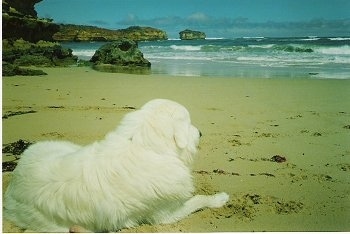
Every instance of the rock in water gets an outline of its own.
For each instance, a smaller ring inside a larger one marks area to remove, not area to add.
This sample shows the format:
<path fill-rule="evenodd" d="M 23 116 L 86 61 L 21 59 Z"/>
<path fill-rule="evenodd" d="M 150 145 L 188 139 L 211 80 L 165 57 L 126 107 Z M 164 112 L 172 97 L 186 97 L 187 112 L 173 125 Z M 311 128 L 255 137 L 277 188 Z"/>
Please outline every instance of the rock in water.
<path fill-rule="evenodd" d="M 148 60 L 143 57 L 143 53 L 140 51 L 136 42 L 131 40 L 123 39 L 125 40 L 116 41 L 106 44 L 102 46 L 98 49 L 90 60 L 95 66 L 112 65 L 116 67 L 141 67 L 148 68 L 152 65 Z"/>
<path fill-rule="evenodd" d="M 205 33 L 204 32 L 189 30 L 190 29 L 186 29 L 186 30 L 179 32 L 180 38 L 182 40 L 192 40 L 205 39 L 206 37 Z"/>

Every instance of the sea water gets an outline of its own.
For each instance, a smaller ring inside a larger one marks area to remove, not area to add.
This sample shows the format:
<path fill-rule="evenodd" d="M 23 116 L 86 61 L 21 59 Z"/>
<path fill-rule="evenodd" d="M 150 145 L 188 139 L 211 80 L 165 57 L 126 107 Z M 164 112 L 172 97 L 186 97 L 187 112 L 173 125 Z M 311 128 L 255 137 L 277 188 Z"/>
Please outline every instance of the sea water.
<path fill-rule="evenodd" d="M 152 65 L 151 72 L 154 74 L 162 74 L 178 76 L 195 76 L 228 77 L 287 78 L 319 78 L 342 79 L 350 79 L 350 37 L 332 37 L 322 38 L 314 37 L 292 38 L 279 38 L 249 37 L 229 39 L 221 38 L 214 38 L 203 40 L 194 40 L 188 41 L 175 39 L 171 39 L 163 41 L 157 41 L 139 42 L 138 46 L 143 53 L 145 58 L 149 60 Z M 77 55 L 80 59 L 89 60 L 93 55 L 96 50 L 107 42 L 76 42 L 74 43 L 63 43 L 63 46 L 73 49 L 73 54 Z"/>

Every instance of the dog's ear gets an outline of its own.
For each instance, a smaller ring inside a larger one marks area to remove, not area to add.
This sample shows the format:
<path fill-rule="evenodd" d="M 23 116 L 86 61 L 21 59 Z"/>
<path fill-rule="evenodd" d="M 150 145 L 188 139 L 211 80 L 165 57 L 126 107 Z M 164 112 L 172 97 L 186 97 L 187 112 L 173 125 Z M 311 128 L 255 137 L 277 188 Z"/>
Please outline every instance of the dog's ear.
<path fill-rule="evenodd" d="M 174 138 L 176 143 L 178 147 L 182 149 L 186 147 L 188 143 L 189 130 L 189 126 L 188 124 L 183 122 L 179 120 L 175 122 L 174 127 Z"/>

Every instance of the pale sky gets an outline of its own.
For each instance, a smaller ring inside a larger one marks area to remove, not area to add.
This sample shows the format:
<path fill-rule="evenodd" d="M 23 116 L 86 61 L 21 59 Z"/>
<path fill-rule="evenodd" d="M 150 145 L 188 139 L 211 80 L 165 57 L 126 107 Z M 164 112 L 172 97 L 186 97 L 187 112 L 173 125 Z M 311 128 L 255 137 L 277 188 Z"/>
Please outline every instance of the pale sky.
<path fill-rule="evenodd" d="M 178 37 L 178 32 L 187 28 L 203 31 L 210 37 L 224 37 L 228 38 L 246 36 L 335 36 L 350 36 L 350 0 L 344 0 L 98 0 L 44 0 L 35 6 L 39 17 L 53 18 L 56 23 L 68 23 L 90 25 L 113 29 L 125 28 L 134 25 L 155 27 L 166 31 L 171 39 Z"/>

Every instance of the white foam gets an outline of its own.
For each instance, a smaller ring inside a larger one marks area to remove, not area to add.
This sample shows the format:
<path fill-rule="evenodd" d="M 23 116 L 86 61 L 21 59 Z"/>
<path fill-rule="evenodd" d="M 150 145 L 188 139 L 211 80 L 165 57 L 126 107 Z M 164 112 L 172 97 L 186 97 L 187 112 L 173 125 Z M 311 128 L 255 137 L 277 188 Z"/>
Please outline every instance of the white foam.
<path fill-rule="evenodd" d="M 94 55 L 95 51 L 96 50 L 91 49 L 88 49 L 84 50 L 73 50 L 72 54 L 82 58 L 90 58 Z"/>
<path fill-rule="evenodd" d="M 308 37 L 310 38 L 299 39 L 302 41 L 316 41 L 321 39 L 317 37 Z"/>
<path fill-rule="evenodd" d="M 176 54 L 169 54 L 165 55 L 165 54 L 161 56 L 158 55 L 144 54 L 147 59 L 152 59 L 161 60 L 159 59 L 166 60 L 184 60 L 201 61 L 210 61 L 213 59 L 211 58 L 205 57 L 201 57 L 189 56 Z"/>
<path fill-rule="evenodd" d="M 222 40 L 226 38 L 221 37 L 210 37 L 208 38 L 204 38 L 207 40 Z"/>
<path fill-rule="evenodd" d="M 341 37 L 338 37 L 334 38 L 327 38 L 332 41 L 337 41 L 350 40 L 350 37 L 343 38 Z"/>
<path fill-rule="evenodd" d="M 243 37 L 243 39 L 262 39 L 266 38 L 261 36 L 258 36 L 254 37 Z"/>
<path fill-rule="evenodd" d="M 199 46 L 183 45 L 179 46 L 177 45 L 171 45 L 170 48 L 172 48 L 174 50 L 192 51 L 200 51 L 202 47 L 203 46 Z"/>
<path fill-rule="evenodd" d="M 317 74 L 312 77 L 323 79 L 350 79 L 350 72 L 321 72 Z"/>
<path fill-rule="evenodd" d="M 319 53 L 330 55 L 350 55 L 350 46 L 348 45 L 343 45 L 345 46 L 337 47 L 324 47 L 316 48 L 315 51 Z"/>
<path fill-rule="evenodd" d="M 248 45 L 248 47 L 253 48 L 259 48 L 268 49 L 273 47 L 274 46 L 276 45 L 274 44 L 268 44 L 264 45 Z"/>

